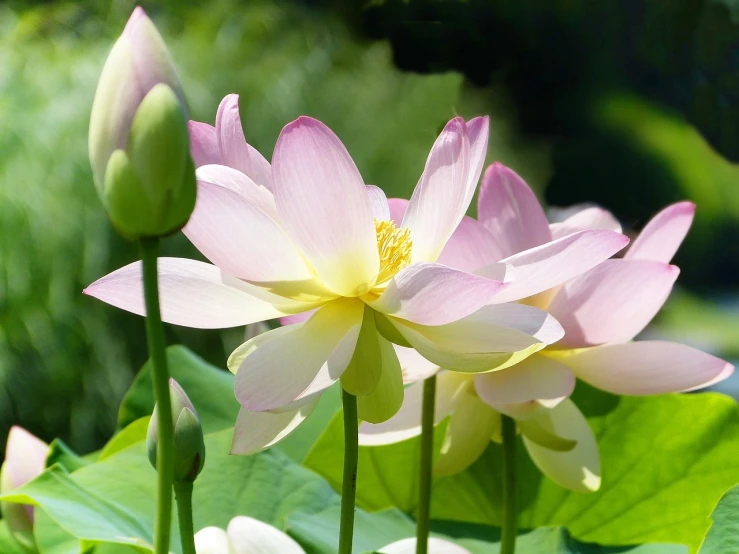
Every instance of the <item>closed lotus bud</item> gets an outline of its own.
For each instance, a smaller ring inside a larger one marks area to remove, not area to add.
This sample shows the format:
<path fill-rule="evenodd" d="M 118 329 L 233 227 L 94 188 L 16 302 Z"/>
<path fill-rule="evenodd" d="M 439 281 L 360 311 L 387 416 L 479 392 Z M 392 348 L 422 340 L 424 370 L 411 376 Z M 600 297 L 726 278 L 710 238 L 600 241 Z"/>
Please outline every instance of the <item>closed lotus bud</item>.
<path fill-rule="evenodd" d="M 185 225 L 194 207 L 196 188 L 193 162 L 190 156 L 186 106 L 182 90 L 166 45 L 153 24 L 139 6 L 134 11 L 122 35 L 115 44 L 104 66 L 93 103 L 89 134 L 89 151 L 95 184 L 114 227 L 129 239 L 170 234 Z"/>
<path fill-rule="evenodd" d="M 0 493 L 4 494 L 27 483 L 43 472 L 48 452 L 48 445 L 21 427 L 13 426 L 10 431 L 8 437 L 4 462 L 0 471 Z M 0 507 L 2 516 L 16 539 L 26 547 L 32 551 L 36 550 L 33 534 L 34 509 L 32 506 L 6 502 L 1 502 Z"/>
<path fill-rule="evenodd" d="M 183 389 L 174 379 L 170 379 L 169 384 L 173 425 L 174 447 L 174 467 L 173 476 L 174 482 L 191 482 L 195 480 L 203 468 L 205 457 L 205 449 L 202 426 L 196 411 L 193 405 Z M 147 444 L 148 456 L 152 465 L 156 470 L 158 436 L 157 431 L 157 406 L 155 406 L 153 414 L 149 424 L 147 435 Z"/>

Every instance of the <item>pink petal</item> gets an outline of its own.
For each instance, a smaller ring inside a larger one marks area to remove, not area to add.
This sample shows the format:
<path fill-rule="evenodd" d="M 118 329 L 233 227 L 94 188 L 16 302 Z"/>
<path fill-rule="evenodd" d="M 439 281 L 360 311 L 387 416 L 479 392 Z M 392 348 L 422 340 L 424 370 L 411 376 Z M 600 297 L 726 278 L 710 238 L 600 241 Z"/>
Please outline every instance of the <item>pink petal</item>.
<path fill-rule="evenodd" d="M 657 313 L 666 300 L 679 273 L 679 268 L 661 262 L 633 259 L 613 259 L 607 260 L 586 273 L 567 282 L 559 289 L 547 310 L 561 323 L 565 330 L 565 336 L 558 346 L 575 348 L 607 343 L 627 342 L 641 332 Z"/>
<path fill-rule="evenodd" d="M 269 190 L 274 191 L 272 172 L 271 165 L 261 153 L 249 144 L 247 142 L 247 149 L 249 153 L 250 161 L 251 165 L 249 177 L 257 184 L 263 186 Z"/>
<path fill-rule="evenodd" d="M 252 170 L 249 152 L 241 123 L 238 102 L 240 97 L 236 94 L 228 94 L 220 103 L 216 117 L 216 129 L 218 142 L 224 165 L 238 170 L 247 175 L 252 175 Z"/>
<path fill-rule="evenodd" d="M 475 388 L 478 395 L 486 402 L 494 408 L 501 404 L 524 403 L 540 400 L 556 401 L 554 405 L 571 394 L 575 385 L 575 376 L 569 368 L 562 363 L 539 354 L 535 354 L 512 367 L 497 371 L 475 375 Z"/>
<path fill-rule="evenodd" d="M 472 218 L 465 216 L 450 238 L 438 259 L 438 263 L 464 271 L 473 272 L 487 265 L 494 263 L 503 258 L 503 250 L 499 245 L 495 236 L 491 233 L 479 222 Z"/>
<path fill-rule="evenodd" d="M 416 263 L 405 268 L 396 274 L 380 297 L 370 304 L 372 308 L 382 313 L 424 325 L 442 325 L 462 318 L 474 312 L 484 305 L 503 287 L 503 279 L 496 280 L 478 276 L 453 269 L 443 265 L 427 263 Z"/>
<path fill-rule="evenodd" d="M 488 140 L 489 136 L 489 116 L 475 117 L 467 123 L 467 130 L 470 147 L 470 155 L 469 170 L 467 178 L 467 206 L 471 201 L 480 177 L 487 153 Z"/>
<path fill-rule="evenodd" d="M 191 154 L 196 167 L 212 164 L 224 165 L 221 155 L 219 143 L 215 127 L 208 124 L 190 120 L 188 124 Z"/>
<path fill-rule="evenodd" d="M 371 185 L 366 185 L 366 189 L 371 203 L 374 220 L 381 221 L 391 220 L 391 216 L 387 198 L 383 190 L 377 186 Z"/>
<path fill-rule="evenodd" d="M 515 280 L 493 298 L 493 302 L 498 303 L 508 302 L 525 298 L 549 289 L 589 270 L 610 257 L 623 248 L 628 242 L 628 238 L 620 233 L 602 230 L 587 230 L 575 233 L 509 257 L 500 261 L 511 264 L 514 268 Z M 485 276 L 485 269 L 476 272 Z"/>
<path fill-rule="evenodd" d="M 620 233 L 622 230 L 621 226 L 617 219 L 608 211 L 598 207 L 588 207 L 576 212 L 560 223 L 554 223 L 550 225 L 550 229 L 553 239 L 557 239 L 575 232 L 588 229 L 601 229 L 614 231 Z"/>
<path fill-rule="evenodd" d="M 265 292 L 225 274 L 215 266 L 194 260 L 175 258 L 158 258 L 160 300 L 162 319 L 168 323 L 202 329 L 216 329 L 240 326 L 310 309 L 316 306 L 281 297 Z M 141 262 L 135 262 L 108 274 L 87 287 L 83 292 L 111 305 L 139 315 L 145 315 L 141 269 Z"/>
<path fill-rule="evenodd" d="M 20 426 L 12 426 L 9 433 L 6 446 L 4 470 L 5 476 L 13 488 L 19 487 L 30 481 L 42 473 L 44 469 L 49 449 L 47 444 Z"/>
<path fill-rule="evenodd" d="M 409 202 L 407 199 L 397 198 L 391 198 L 387 200 L 390 213 L 390 217 L 395 223 L 397 227 L 401 227 L 403 220 L 409 204 Z"/>
<path fill-rule="evenodd" d="M 315 312 L 315 310 L 308 311 L 283 317 L 279 318 L 280 324 L 284 326 L 292 325 L 296 323 L 300 323 L 308 320 Z"/>
<path fill-rule="evenodd" d="M 502 250 L 502 258 L 542 245 L 552 240 L 546 216 L 537 198 L 529 186 L 512 170 L 496 162 L 487 169 L 483 178 L 478 203 L 478 219 L 496 238 Z"/>
<path fill-rule="evenodd" d="M 272 330 L 251 340 L 255 346 L 243 360 L 236 374 L 235 385 L 235 394 L 242 406 L 251 411 L 266 411 L 280 408 L 302 398 L 306 398 L 324 389 L 340 377 L 345 370 L 354 351 L 362 320 L 363 303 L 355 299 L 338 299 L 322 307 L 306 322 Z"/>
<path fill-rule="evenodd" d="M 629 343 L 599 346 L 582 350 L 577 350 L 568 355 L 564 354 L 558 359 L 570 367 L 578 377 L 594 386 L 615 394 L 632 395 L 648 395 L 691 390 L 711 385 L 728 377 L 733 371 L 733 366 L 725 361 L 696 349 L 682 344 L 663 341 L 641 341 Z"/>
<path fill-rule="evenodd" d="M 651 219 L 644 228 L 625 255 L 626 258 L 647 259 L 668 263 L 675 254 L 685 237 L 692 223 L 695 211 L 695 204 L 685 201 L 668 206 Z"/>
<path fill-rule="evenodd" d="M 313 411 L 320 397 L 316 397 L 306 404 L 291 410 L 278 413 L 266 412 L 251 412 L 241 407 L 235 426 L 230 454 L 237 455 L 249 455 L 263 451 L 285 438 L 301 424 Z"/>
<path fill-rule="evenodd" d="M 413 193 L 403 220 L 403 226 L 411 230 L 412 245 L 413 251 L 412 258 L 414 262 L 422 261 L 435 262 L 443 248 L 465 214 L 472 196 L 469 183 L 470 147 L 466 124 L 462 118 L 457 117 L 448 123 L 434 144 L 427 160 L 423 174 Z"/>
<path fill-rule="evenodd" d="M 283 223 L 293 241 L 312 264 L 321 280 L 336 293 L 349 296 L 366 293 L 372 285 L 379 269 L 377 242 L 371 203 L 361 176 L 349 154 L 337 136 L 319 121 L 306 117 L 301 117 L 284 128 L 278 139 L 273 158 L 276 204 Z"/>
<path fill-rule="evenodd" d="M 239 278 L 255 282 L 277 283 L 281 281 L 289 281 L 288 285 L 294 288 L 296 282 L 313 282 L 313 276 L 299 252 L 269 209 L 263 206 L 265 199 L 261 189 L 244 175 L 231 170 L 246 182 L 240 194 L 218 184 L 199 179 L 196 207 L 183 232 L 194 245 L 213 263 L 225 271 Z M 275 290 L 279 289 L 279 285 L 275 285 Z"/>

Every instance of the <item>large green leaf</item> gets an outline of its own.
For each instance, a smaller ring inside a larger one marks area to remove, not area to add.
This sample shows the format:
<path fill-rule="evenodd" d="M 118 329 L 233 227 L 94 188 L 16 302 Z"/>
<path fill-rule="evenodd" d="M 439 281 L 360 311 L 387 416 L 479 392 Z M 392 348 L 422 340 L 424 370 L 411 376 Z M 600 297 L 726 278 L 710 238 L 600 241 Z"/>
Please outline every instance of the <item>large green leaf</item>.
<path fill-rule="evenodd" d="M 540 529 L 519 531 L 517 551 L 526 554 L 687 554 L 687 546 L 660 544 L 610 547 L 581 543 L 572 539 L 564 528 L 558 527 L 544 527 Z M 415 522 L 396 508 L 372 514 L 358 510 L 355 517 L 354 552 L 373 552 L 393 542 L 415 536 Z M 288 531 L 312 553 L 332 553 L 337 551 L 339 527 L 339 508 L 335 507 L 316 514 L 298 513 L 288 518 Z M 443 521 L 433 521 L 431 535 L 454 542 L 468 549 L 471 554 L 493 554 L 499 550 L 500 532 L 498 528 L 482 525 Z"/>
<path fill-rule="evenodd" d="M 8 526 L 4 520 L 0 520 L 0 551 L 4 554 L 28 554 L 27 550 L 15 540 Z"/>
<path fill-rule="evenodd" d="M 711 516 L 713 522 L 700 549 L 700 554 L 723 554 L 739 552 L 739 486 L 735 486 L 723 495 Z"/>
<path fill-rule="evenodd" d="M 156 489 L 156 475 L 147 458 L 144 442 L 139 442 L 96 463 L 85 466 L 69 475 L 58 466 L 49 469 L 38 478 L 9 494 L 7 499 L 23 502 L 33 501 L 62 529 L 77 539 L 82 547 L 100 543 L 126 545 L 139 544 L 146 551 L 153 526 Z M 194 486 L 194 522 L 196 530 L 210 525 L 225 528 L 232 517 L 239 515 L 250 515 L 283 529 L 287 515 L 297 510 L 316 512 L 338 504 L 339 497 L 323 479 L 274 450 L 248 457 L 235 457 L 228 454 L 233 430 L 228 429 L 206 436 L 206 460 L 204 469 Z M 179 541 L 175 524 L 173 527 L 172 552 L 179 552 Z M 47 524 L 45 533 L 60 533 Z M 68 554 L 68 549 L 53 554 Z"/>
<path fill-rule="evenodd" d="M 519 483 L 518 490 L 521 525 L 532 528 L 544 525 L 564 525 L 580 540 L 612 545 L 665 541 L 690 545 L 693 551 L 697 549 L 709 524 L 708 516 L 723 492 L 734 483 L 739 472 L 739 411 L 733 399 L 717 394 L 673 395 L 645 398 L 618 398 L 579 383 L 574 399 L 587 415 L 598 440 L 603 462 L 603 480 L 600 492 L 589 494 L 573 493 L 555 485 L 538 472 L 519 443 Z M 433 515 L 437 518 L 499 525 L 501 512 L 500 469 L 500 448 L 493 443 L 469 470 L 455 476 L 434 479 Z M 415 463 L 419 441 L 413 440 L 401 444 L 371 449 L 361 447 L 358 483 L 358 501 L 365 509 L 378 510 L 395 506 L 409 513 L 415 510 Z M 336 417 L 306 459 L 304 464 L 324 475 L 335 487 L 340 481 L 341 420 Z"/>

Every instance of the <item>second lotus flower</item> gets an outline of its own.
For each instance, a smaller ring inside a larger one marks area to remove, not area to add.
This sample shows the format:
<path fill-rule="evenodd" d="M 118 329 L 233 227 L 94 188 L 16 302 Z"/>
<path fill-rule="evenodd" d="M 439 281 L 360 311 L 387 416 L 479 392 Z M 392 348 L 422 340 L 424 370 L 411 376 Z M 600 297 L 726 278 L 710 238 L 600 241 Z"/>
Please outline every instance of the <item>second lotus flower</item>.
<path fill-rule="evenodd" d="M 569 398 L 577 377 L 597 387 L 616 394 L 641 395 L 683 391 L 706 386 L 728 377 L 734 368 L 725 361 L 685 345 L 660 341 L 629 342 L 650 322 L 668 296 L 680 270 L 669 263 L 690 227 L 695 206 L 685 201 L 666 208 L 649 223 L 628 250 L 624 258 L 608 260 L 560 285 L 523 300 L 547 310 L 559 320 L 567 332 L 562 340 L 508 368 L 469 376 L 447 371 L 439 374 L 435 414 L 437 423 L 451 414 L 446 437 L 434 470 L 439 474 L 453 474 L 466 468 L 478 458 L 491 440 L 500 440 L 500 413 L 515 418 L 530 456 L 545 474 L 564 487 L 583 492 L 599 489 L 601 478 L 597 443 L 584 416 Z M 481 189 L 478 221 L 467 218 L 449 242 L 457 247 L 444 257 L 450 265 L 471 271 L 525 249 L 536 249 L 553 239 L 558 242 L 590 228 L 622 230 L 615 217 L 600 208 L 576 209 L 566 220 L 550 225 L 533 192 L 514 171 L 494 163 L 486 172 Z M 407 390 L 405 404 L 395 417 L 380 425 L 362 424 L 359 442 L 366 445 L 390 444 L 420 434 L 422 383 L 418 381 Z M 397 349 L 408 384 L 438 373 L 443 364 L 431 364 L 412 349 Z"/>

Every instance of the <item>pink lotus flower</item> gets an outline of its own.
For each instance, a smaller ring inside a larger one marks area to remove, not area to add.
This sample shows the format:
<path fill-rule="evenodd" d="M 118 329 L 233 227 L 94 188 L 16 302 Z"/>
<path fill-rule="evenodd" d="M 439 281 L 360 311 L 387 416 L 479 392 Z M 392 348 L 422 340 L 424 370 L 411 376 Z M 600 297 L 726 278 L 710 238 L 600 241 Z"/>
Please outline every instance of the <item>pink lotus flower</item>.
<path fill-rule="evenodd" d="M 529 454 L 540 469 L 555 482 L 572 490 L 589 491 L 600 487 L 600 464 L 596 441 L 584 416 L 568 398 L 578 378 L 614 394 L 642 395 L 684 391 L 704 387 L 728 377 L 734 368 L 723 360 L 682 344 L 660 341 L 630 342 L 651 320 L 667 298 L 680 270 L 669 263 L 692 223 L 694 204 L 683 202 L 668 207 L 651 220 L 622 259 L 610 259 L 559 286 L 527 298 L 523 301 L 549 311 L 567 331 L 563 339 L 513 366 L 501 370 L 468 376 L 447 372 L 439 373 L 436 412 L 437 422 L 451 414 L 448 434 L 434 470 L 439 474 L 451 474 L 465 469 L 482 453 L 490 439 L 500 440 L 500 412 L 515 418 Z M 591 227 L 620 231 L 620 225 L 610 213 L 597 207 L 576 210 L 562 222 L 550 224 L 532 191 L 517 174 L 499 164 L 494 164 L 486 171 L 479 199 L 480 222 L 465 218 L 439 259 L 451 266 L 471 271 L 524 249 L 537 249 L 551 240 L 564 240 Z M 397 442 L 420 433 L 421 382 L 407 388 L 405 404 L 394 418 L 380 425 L 363 424 L 360 429 L 360 444 L 373 445 Z M 432 364 L 411 349 L 398 351 L 406 383 L 419 381 L 439 371 L 443 364 Z M 498 295 L 496 300 L 510 292 L 510 288 Z"/>
<path fill-rule="evenodd" d="M 24 429 L 18 426 L 13 426 L 10 431 L 7 442 L 4 462 L 0 471 L 0 493 L 4 494 L 25 484 L 41 474 L 45 467 L 49 446 L 45 443 Z M 17 539 L 29 548 L 35 547 L 33 535 L 34 509 L 31 505 L 2 502 L 0 507 L 3 517 L 12 532 Z"/>
<path fill-rule="evenodd" d="M 272 166 L 245 141 L 238 114 L 237 98 L 231 94 L 220 104 L 215 127 L 191 122 L 192 157 L 197 161 L 198 195 L 196 208 L 183 233 L 214 265 L 184 259 L 162 258 L 159 262 L 162 315 L 170 323 L 201 328 L 224 328 L 293 315 L 292 323 L 249 340 L 233 354 L 228 365 L 236 374 L 236 395 L 243 407 L 236 426 L 233 453 L 251 453 L 275 444 L 308 416 L 324 391 L 340 378 L 344 389 L 359 397 L 359 415 L 364 421 L 382 422 L 398 411 L 403 399 L 401 371 L 390 341 L 409 344 L 431 359 L 454 364 L 454 369 L 474 372 L 512 364 L 562 337 L 561 327 L 544 311 L 520 304 L 488 305 L 502 295 L 514 299 L 536 293 L 594 266 L 620 249 L 628 240 L 617 232 L 588 230 L 529 252 L 515 261 L 526 280 L 509 283 L 512 262 L 487 264 L 477 275 L 436 262 L 471 201 L 486 153 L 488 118 L 450 120 L 435 143 L 402 222 L 392 217 L 397 202 L 389 203 L 380 188 L 366 185 L 342 143 L 323 123 L 303 116 L 283 129 L 275 148 Z M 144 314 L 139 263 L 122 268 L 92 284 L 85 293 L 129 311 Z"/>

